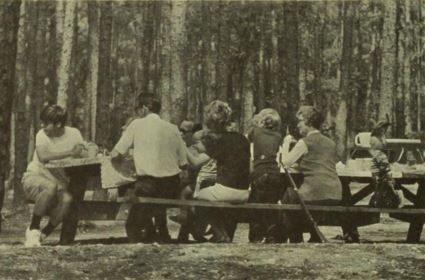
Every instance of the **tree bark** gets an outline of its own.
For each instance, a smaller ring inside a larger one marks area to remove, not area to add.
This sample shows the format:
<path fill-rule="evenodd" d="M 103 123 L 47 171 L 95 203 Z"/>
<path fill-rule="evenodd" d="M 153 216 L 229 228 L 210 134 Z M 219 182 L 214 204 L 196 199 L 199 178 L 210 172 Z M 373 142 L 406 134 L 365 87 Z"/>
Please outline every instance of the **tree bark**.
<path fill-rule="evenodd" d="M 397 63 L 396 58 L 396 40 L 395 36 L 396 28 L 396 4 L 393 0 L 384 2 L 385 8 L 385 15 L 383 33 L 382 55 L 381 72 L 381 90 L 379 100 L 379 119 L 385 119 L 386 114 L 392 115 L 393 111 L 393 100 L 396 88 L 395 72 Z M 390 126 L 389 133 L 393 130 Z"/>
<path fill-rule="evenodd" d="M 403 75 L 404 83 L 404 96 L 403 100 L 404 116 L 404 134 L 409 135 L 413 132 L 412 127 L 413 119 L 412 121 L 411 100 L 411 66 L 412 46 L 413 34 L 412 30 L 413 28 L 411 18 L 410 16 L 411 10 L 410 0 L 404 2 L 405 15 L 404 20 L 404 41 L 403 41 L 405 53 L 404 54 L 403 61 L 404 77 Z"/>
<path fill-rule="evenodd" d="M 97 92 L 97 96 L 96 131 L 95 136 L 96 142 L 103 147 L 108 149 L 112 148 L 113 143 L 109 143 L 109 138 L 111 133 L 110 129 L 111 107 L 112 98 L 111 67 L 112 27 L 112 2 L 100 2 L 100 18 L 99 41 L 98 77 Z"/>
<path fill-rule="evenodd" d="M 335 132 L 337 152 L 339 158 L 345 162 L 346 156 L 347 128 L 347 100 L 350 89 L 350 79 L 353 67 L 353 23 L 354 3 L 344 2 L 342 4 L 343 13 L 342 24 L 342 52 L 340 64 L 340 83 L 338 99 L 339 103 L 335 119 L 336 123 Z"/>
<path fill-rule="evenodd" d="M 96 122 L 97 104 L 98 82 L 99 60 L 99 17 L 98 4 L 94 1 L 90 1 L 87 3 L 88 7 L 88 73 L 86 81 L 86 91 L 88 95 L 88 102 L 86 102 L 85 107 L 86 116 L 85 121 L 84 137 L 93 141 L 96 139 Z"/>
<path fill-rule="evenodd" d="M 71 56 L 72 52 L 73 42 L 73 29 L 76 4 L 78 4 L 74 1 L 67 1 L 65 7 L 63 23 L 63 36 L 61 48 L 60 62 L 58 72 L 58 93 L 57 104 L 65 109 L 67 107 L 68 91 L 70 75 Z"/>
<path fill-rule="evenodd" d="M 14 1 L 8 0 L 0 3 L 0 92 L 2 93 L 0 97 L 0 108 L 2 108 L 0 115 L 0 129 L 3 133 L 0 133 L 0 213 L 3 206 L 3 202 L 5 191 L 5 187 L 4 183 L 8 175 L 10 168 L 10 161 L 11 157 L 9 148 L 11 145 L 11 125 L 12 107 L 15 90 L 14 79 L 15 81 L 15 71 L 17 48 L 17 33 L 18 35 L 20 9 L 21 1 Z M 1 220 L 0 222 L 0 232 L 1 230 Z"/>
<path fill-rule="evenodd" d="M 283 28 L 284 28 L 283 37 L 284 42 L 283 49 L 283 71 L 284 77 L 286 77 L 284 86 L 285 90 L 286 110 L 284 117 L 291 125 L 296 125 L 295 116 L 298 109 L 300 100 L 299 77 L 299 59 L 300 61 L 298 40 L 299 36 L 298 29 L 298 2 L 283 2 L 284 11 Z"/>
<path fill-rule="evenodd" d="M 31 156 L 28 145 L 30 137 L 30 130 L 32 123 L 33 116 L 31 110 L 32 106 L 34 78 L 36 70 L 36 57 L 31 55 L 33 50 L 37 49 L 36 40 L 36 33 L 38 20 L 38 5 L 34 2 L 24 2 L 21 7 L 19 21 L 18 39 L 16 65 L 16 98 L 14 101 L 14 110 L 16 115 L 15 156 L 15 163 L 14 198 L 14 205 L 20 205 L 24 203 L 24 198 L 21 180 L 22 176 L 26 169 L 28 160 Z"/>
<path fill-rule="evenodd" d="M 163 58 L 163 67 L 161 93 L 161 99 L 163 104 L 162 117 L 165 119 L 177 124 L 181 122 L 183 118 L 182 114 L 185 96 L 184 80 L 182 70 L 181 52 L 185 38 L 185 29 L 184 25 L 186 9 L 186 1 L 180 1 L 176 2 L 173 1 L 164 3 L 164 22 L 162 39 L 164 44 L 163 47 L 164 51 Z"/>

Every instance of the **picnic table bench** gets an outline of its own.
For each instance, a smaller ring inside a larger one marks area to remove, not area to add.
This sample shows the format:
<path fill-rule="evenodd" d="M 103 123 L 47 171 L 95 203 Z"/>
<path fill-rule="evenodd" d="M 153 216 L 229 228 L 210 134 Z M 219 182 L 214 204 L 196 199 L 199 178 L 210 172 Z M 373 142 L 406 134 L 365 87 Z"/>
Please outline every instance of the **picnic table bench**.
<path fill-rule="evenodd" d="M 71 179 L 70 184 L 70 192 L 75 196 L 69 213 L 64 220 L 60 237 L 60 244 L 67 244 L 73 242 L 76 232 L 79 219 L 90 220 L 106 220 L 125 219 L 127 209 L 134 203 L 142 203 L 159 204 L 168 207 L 192 206 L 231 209 L 242 211 L 255 211 L 255 209 L 267 210 L 300 211 L 302 207 L 292 204 L 263 204 L 255 203 L 235 204 L 223 202 L 213 202 L 193 200 L 164 199 L 144 197 L 139 197 L 130 199 L 125 195 L 113 200 L 108 199 L 107 190 L 102 188 L 99 180 L 94 184 L 89 184 L 90 179 L 100 178 L 100 167 L 104 159 L 100 158 L 76 159 L 48 163 L 47 168 L 64 168 Z M 425 174 L 408 173 L 404 172 L 393 174 L 394 179 L 400 185 L 406 199 L 413 204 L 407 208 L 396 209 L 376 208 L 356 204 L 374 191 L 370 186 L 365 186 L 353 194 L 350 187 L 352 182 L 365 183 L 370 183 L 371 175 L 369 171 L 346 170 L 338 170 L 343 189 L 343 206 L 329 206 L 307 205 L 318 225 L 341 226 L 342 221 L 349 222 L 354 227 L 379 223 L 380 213 L 388 213 L 392 217 L 410 223 L 406 241 L 412 243 L 419 242 L 425 220 Z M 401 184 L 415 184 L 416 182 L 418 186 L 416 194 Z M 296 181 L 302 180 L 302 175 L 294 173 Z M 91 196 L 86 195 L 91 192 Z"/>

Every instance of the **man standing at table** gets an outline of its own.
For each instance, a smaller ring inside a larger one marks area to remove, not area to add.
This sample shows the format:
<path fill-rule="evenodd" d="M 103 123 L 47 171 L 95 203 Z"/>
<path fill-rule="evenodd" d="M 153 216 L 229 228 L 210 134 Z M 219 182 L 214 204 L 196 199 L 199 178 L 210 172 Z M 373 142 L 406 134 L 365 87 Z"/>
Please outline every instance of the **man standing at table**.
<path fill-rule="evenodd" d="M 160 101 L 151 95 L 140 98 L 141 106 L 146 112 L 146 117 L 131 122 L 112 151 L 111 155 L 114 160 L 123 155 L 132 147 L 135 167 L 138 178 L 135 184 L 135 195 L 140 196 L 160 198 L 177 198 L 180 190 L 179 186 L 180 184 L 179 174 L 183 166 L 187 165 L 186 152 L 185 144 L 177 127 L 169 122 L 162 120 L 159 116 L 161 105 Z M 138 204 L 131 207 L 126 223 L 126 231 L 130 242 L 149 242 L 158 241 L 166 242 L 170 239 L 166 223 L 165 208 L 157 207 L 145 204 Z M 157 234 L 152 220 L 155 216 L 155 221 L 159 228 Z M 142 239 L 142 230 L 146 231 Z"/>

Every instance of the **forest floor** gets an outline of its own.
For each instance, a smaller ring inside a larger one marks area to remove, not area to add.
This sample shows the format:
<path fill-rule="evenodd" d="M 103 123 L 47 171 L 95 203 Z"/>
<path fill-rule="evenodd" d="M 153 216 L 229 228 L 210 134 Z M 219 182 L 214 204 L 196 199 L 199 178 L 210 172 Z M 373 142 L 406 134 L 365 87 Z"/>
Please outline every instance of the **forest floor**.
<path fill-rule="evenodd" d="M 334 237 L 342 233 L 337 227 L 320 227 L 330 240 L 329 244 L 248 244 L 247 239 L 248 228 L 246 224 L 240 224 L 236 232 L 234 244 L 169 244 L 165 245 L 153 244 L 125 244 L 125 232 L 122 222 L 81 223 L 75 244 L 71 246 L 58 246 L 59 231 L 55 232 L 47 241 L 47 245 L 40 248 L 27 248 L 23 246 L 25 228 L 28 224 L 29 218 L 28 208 L 12 215 L 6 213 L 6 220 L 3 224 L 3 231 L 0 235 L 0 279 L 172 279 L 425 279 L 425 243 L 417 244 L 404 244 L 408 225 L 385 216 L 381 217 L 383 223 L 360 228 L 361 244 L 344 244 Z M 173 237 L 177 235 L 178 226 L 172 222 L 168 224 Z"/>

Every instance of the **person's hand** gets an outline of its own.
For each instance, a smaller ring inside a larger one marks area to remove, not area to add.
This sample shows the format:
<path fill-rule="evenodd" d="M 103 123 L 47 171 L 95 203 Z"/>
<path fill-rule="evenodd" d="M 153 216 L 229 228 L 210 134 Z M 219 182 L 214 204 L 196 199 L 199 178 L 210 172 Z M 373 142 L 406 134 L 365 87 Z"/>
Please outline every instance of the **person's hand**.
<path fill-rule="evenodd" d="M 80 144 L 76 144 L 71 151 L 71 156 L 74 157 L 81 157 L 82 154 L 85 148 L 84 144 L 78 143 Z"/>
<path fill-rule="evenodd" d="M 295 138 L 291 135 L 289 134 L 287 135 L 286 135 L 284 139 L 284 143 L 289 143 L 296 142 Z"/>

